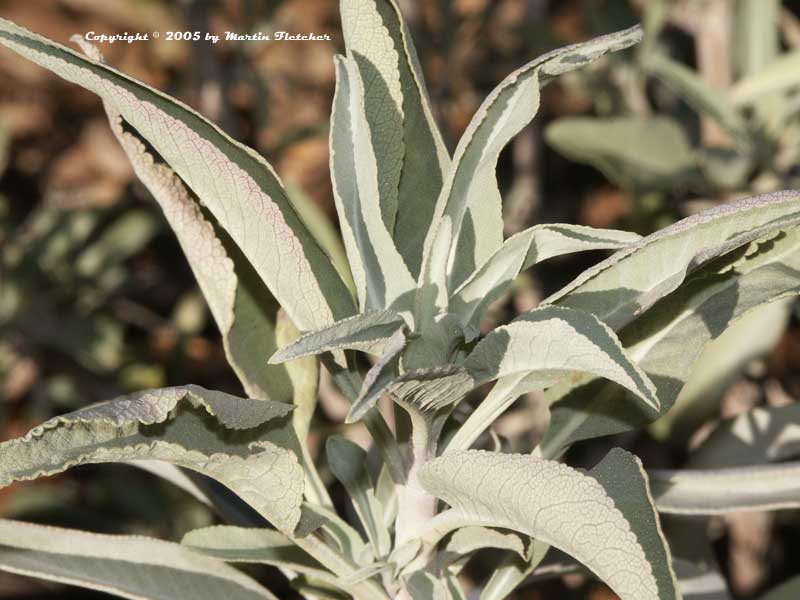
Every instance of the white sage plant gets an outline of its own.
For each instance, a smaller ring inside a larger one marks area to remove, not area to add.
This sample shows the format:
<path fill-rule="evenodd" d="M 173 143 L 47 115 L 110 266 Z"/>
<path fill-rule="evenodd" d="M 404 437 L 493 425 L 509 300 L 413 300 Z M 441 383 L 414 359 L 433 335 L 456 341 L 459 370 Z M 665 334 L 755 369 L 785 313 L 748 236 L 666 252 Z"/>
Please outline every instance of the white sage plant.
<path fill-rule="evenodd" d="M 349 271 L 338 270 L 299 215 L 270 164 L 190 108 L 104 64 L 98 50 L 80 39 L 82 54 L 0 19 L 0 44 L 101 97 L 114 133 L 176 234 L 222 334 L 228 360 L 241 381 L 246 398 L 189 385 L 137 393 L 59 416 L 0 446 L 0 486 L 58 473 L 78 465 L 119 462 L 143 465 L 212 504 L 232 501 L 223 494 L 200 490 L 188 474 L 196 472 L 219 482 L 266 520 L 249 526 L 219 525 L 189 532 L 180 544 L 141 537 L 108 536 L 0 519 L 0 569 L 137 598 L 200 600 L 274 598 L 270 590 L 228 563 L 260 563 L 277 567 L 305 598 L 465 600 L 459 573 L 476 550 L 493 547 L 505 557 L 479 591 L 481 600 L 503 599 L 530 577 L 551 577 L 576 568 L 606 583 L 623 600 L 673 600 L 684 597 L 658 512 L 706 515 L 741 509 L 798 507 L 797 467 L 790 464 L 647 473 L 636 456 L 616 447 L 588 472 L 572 468 L 560 459 L 576 441 L 634 430 L 668 412 L 703 347 L 747 311 L 800 291 L 800 193 L 790 191 L 733 201 L 642 238 L 632 233 L 563 224 L 540 224 L 505 239 L 495 165 L 502 150 L 538 113 L 541 87 L 558 76 L 636 43 L 642 35 L 637 27 L 550 52 L 510 74 L 482 103 L 451 157 L 436 125 L 411 37 L 393 0 L 340 0 L 346 54 L 335 58 L 336 86 L 330 130 L 330 169 Z M 529 311 L 483 335 L 481 325 L 489 306 L 507 292 L 520 272 L 548 258 L 589 249 L 617 251 Z M 334 505 L 306 442 L 316 401 L 320 362 L 351 403 L 347 423 L 362 421 L 371 435 L 376 461 L 344 436 L 327 439 L 326 462 L 353 502 L 349 521 Z M 530 455 L 488 450 L 492 424 L 520 395 L 543 389 L 551 425 Z M 396 427 L 391 428 L 377 401 L 394 401 Z"/>

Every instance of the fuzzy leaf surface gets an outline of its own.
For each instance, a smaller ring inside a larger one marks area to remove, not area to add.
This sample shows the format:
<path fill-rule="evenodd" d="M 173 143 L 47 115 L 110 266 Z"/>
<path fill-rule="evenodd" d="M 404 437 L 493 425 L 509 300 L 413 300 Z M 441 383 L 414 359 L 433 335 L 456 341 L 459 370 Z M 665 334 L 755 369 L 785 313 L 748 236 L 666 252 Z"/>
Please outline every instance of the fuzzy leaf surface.
<path fill-rule="evenodd" d="M 408 303 L 415 283 L 396 247 L 381 213 L 381 206 L 375 201 L 379 197 L 378 164 L 365 111 L 363 95 L 364 85 L 354 59 L 336 57 L 336 86 L 330 132 L 330 166 L 336 207 L 343 230 L 346 248 L 362 311 L 379 310 L 395 305 L 398 301 Z"/>
<path fill-rule="evenodd" d="M 666 600 L 659 597 L 659 582 L 648 560 L 648 555 L 631 524 L 597 480 L 563 464 L 528 456 L 469 450 L 448 453 L 426 464 L 420 469 L 419 480 L 425 489 L 451 506 L 464 525 L 502 527 L 516 530 L 569 553 L 597 574 L 623 600 Z"/>
<path fill-rule="evenodd" d="M 172 167 L 177 174 L 198 197 L 240 248 L 272 293 L 302 329 L 319 328 L 356 311 L 347 288 L 327 257 L 298 216 L 273 170 L 260 155 L 232 139 L 200 115 L 179 102 L 95 60 L 86 57 L 3 19 L 0 23 L 0 44 L 71 82 L 97 94 L 143 137 Z"/>
<path fill-rule="evenodd" d="M 711 260 L 772 232 L 786 228 L 800 222 L 800 192 L 782 191 L 734 201 L 684 219 L 644 238 L 636 244 L 620 251 L 578 276 L 575 280 L 547 299 L 545 303 L 571 307 L 590 312 L 616 330 L 627 324 L 661 298 L 678 288 L 687 275 Z"/>
<path fill-rule="evenodd" d="M 478 384 L 514 375 L 524 376 L 524 384 L 517 389 L 528 388 L 521 392 L 547 387 L 561 379 L 588 373 L 611 380 L 634 393 L 650 411 L 658 411 L 659 403 L 653 384 L 639 367 L 627 356 L 614 333 L 592 315 L 579 311 L 550 306 L 530 311 L 518 317 L 509 324 L 495 329 L 480 342 L 466 359 L 464 366 Z"/>
<path fill-rule="evenodd" d="M 352 349 L 376 355 L 382 354 L 390 338 L 405 325 L 403 319 L 393 311 L 385 310 L 359 314 L 337 322 L 323 329 L 302 334 L 299 338 L 275 354 L 269 359 L 271 363 L 280 363 L 306 356 L 337 350 Z"/>
<path fill-rule="evenodd" d="M 178 544 L 145 537 L 105 535 L 9 520 L 0 520 L 0 570 L 95 590 L 134 600 L 216 600 L 223 598 L 234 600 L 277 599 L 273 595 L 248 576 L 218 560 L 198 554 Z"/>
<path fill-rule="evenodd" d="M 794 228 L 769 240 L 740 249 L 743 256 L 730 258 L 734 263 L 720 269 L 712 264 L 700 272 L 676 292 L 665 298 L 621 332 L 620 338 L 628 354 L 647 374 L 656 386 L 662 414 L 670 409 L 691 372 L 696 360 L 708 342 L 717 337 L 733 322 L 756 307 L 800 292 L 800 229 Z M 637 403 L 601 381 L 595 380 L 560 386 L 547 391 L 552 413 L 551 424 L 540 446 L 544 456 L 557 456 L 576 441 L 633 430 L 652 420 L 652 415 L 640 409 Z"/>
<path fill-rule="evenodd" d="M 275 334 L 275 305 L 269 312 L 270 294 L 246 258 L 210 215 L 203 211 L 200 204 L 170 167 L 156 162 L 139 137 L 123 128 L 122 117 L 106 102 L 106 109 L 112 129 L 127 155 L 137 175 L 157 201 L 176 236 L 220 330 L 227 358 L 249 396 L 284 401 L 292 401 L 292 388 L 285 367 L 266 364 L 262 357 L 273 354 L 277 349 Z"/>
<path fill-rule="evenodd" d="M 502 296 L 520 272 L 540 262 L 561 255 L 582 251 L 625 248 L 641 239 L 636 233 L 565 224 L 545 224 L 532 227 L 508 238 L 498 250 L 456 290 L 452 299 L 452 310 L 459 315 L 463 326 L 470 336 L 477 336 L 480 321 L 490 304 Z"/>
<path fill-rule="evenodd" d="M 503 229 L 500 197 L 495 171 L 499 154 L 509 141 L 531 121 L 539 110 L 539 88 L 556 76 L 581 67 L 608 53 L 629 47 L 641 40 L 641 28 L 635 27 L 579 44 L 554 50 L 530 62 L 512 73 L 489 94 L 470 122 L 456 149 L 453 164 L 437 201 L 434 224 L 426 240 L 422 277 L 424 294 L 433 296 L 432 300 L 440 309 L 446 304 L 447 290 L 455 290 L 501 246 Z M 431 310 L 426 304 L 421 310 Z"/>
<path fill-rule="evenodd" d="M 183 386 L 139 393 L 86 408 L 54 418 L 31 430 L 27 435 L 0 444 L 0 486 L 55 474 L 77 465 L 140 460 L 161 460 L 196 471 L 215 479 L 236 493 L 280 530 L 291 532 L 299 520 L 304 481 L 303 469 L 296 456 L 296 439 L 290 425 L 290 405 L 260 400 L 243 399 L 193 386 Z"/>
<path fill-rule="evenodd" d="M 444 177 L 450 166 L 450 160 L 434 118 L 413 42 L 395 0 L 341 0 L 340 7 L 345 45 L 349 56 L 355 60 L 364 83 L 363 92 L 365 111 L 378 168 L 379 199 L 383 219 L 414 278 L 419 273 L 424 239 L 433 219 L 433 211 Z"/>
<path fill-rule="evenodd" d="M 250 528 L 219 525 L 192 530 L 185 535 L 180 543 L 195 552 L 227 562 L 260 563 L 288 569 L 329 583 L 335 580 L 334 576 L 316 561 L 302 550 L 284 534 L 272 529 Z"/>

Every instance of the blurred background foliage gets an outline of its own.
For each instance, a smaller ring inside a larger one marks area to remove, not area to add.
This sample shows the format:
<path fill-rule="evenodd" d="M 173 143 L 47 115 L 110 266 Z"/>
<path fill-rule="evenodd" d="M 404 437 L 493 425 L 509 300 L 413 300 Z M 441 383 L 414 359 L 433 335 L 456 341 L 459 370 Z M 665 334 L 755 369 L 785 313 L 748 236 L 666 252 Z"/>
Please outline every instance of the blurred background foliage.
<path fill-rule="evenodd" d="M 441 126 L 451 150 L 485 95 L 514 68 L 549 49 L 643 22 L 647 33 L 641 46 L 564 77 L 544 90 L 540 116 L 505 151 L 498 166 L 508 235 L 539 221 L 563 221 L 649 233 L 693 212 L 742 196 L 800 185 L 800 0 L 400 0 L 416 41 Z M 219 336 L 177 243 L 116 144 L 97 98 L 3 51 L 0 64 L 0 440 L 16 436 L 50 416 L 134 390 L 191 382 L 235 393 L 242 392 L 224 357 Z M 342 49 L 336 0 L 0 0 L 0 15 L 65 44 L 73 33 L 162 32 L 161 38 L 145 43 L 102 45 L 108 63 L 196 107 L 233 136 L 256 148 L 276 167 L 308 223 L 324 236 L 334 235 L 334 214 L 328 170 L 327 130 L 334 85 L 332 54 Z M 708 444 L 764 412 L 785 415 L 786 431 L 797 437 L 797 400 L 800 395 L 800 312 L 794 298 L 751 313 L 707 349 L 672 412 L 647 430 L 615 441 L 633 448 L 649 467 L 691 467 L 710 452 Z M 215 518 L 204 506 L 140 469 L 97 466 L 0 491 L 0 515 L 114 533 L 146 533 L 172 539 Z M 694 553 L 719 564 L 735 597 L 748 598 L 800 571 L 800 518 L 791 511 L 773 514 L 750 513 L 700 521 L 673 519 L 666 524 Z M 496 325 L 532 307 L 602 255 L 561 258 L 528 273 L 495 305 L 490 318 Z M 544 415 L 524 397 L 496 424 L 497 439 L 508 449 L 528 450 L 542 432 Z M 166 31 L 329 33 L 332 42 L 168 42 L 162 34 Z M 518 599 L 615 597 L 606 588 L 579 575 L 515 594 Z M 335 430 L 366 442 L 363 430 L 341 426 L 346 406 L 323 376 L 316 443 Z M 87 593 L 0 573 L 0 598 L 96 597 Z M 592 465 L 612 442 L 579 443 L 570 456 L 573 463 Z M 695 544 L 704 530 L 712 545 Z"/>

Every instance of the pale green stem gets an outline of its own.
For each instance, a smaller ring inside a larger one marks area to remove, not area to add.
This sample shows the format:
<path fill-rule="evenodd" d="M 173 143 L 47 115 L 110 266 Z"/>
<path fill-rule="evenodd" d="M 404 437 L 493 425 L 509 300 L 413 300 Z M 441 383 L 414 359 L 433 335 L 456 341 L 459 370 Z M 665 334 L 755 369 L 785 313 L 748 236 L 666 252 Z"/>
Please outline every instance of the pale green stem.
<path fill-rule="evenodd" d="M 346 559 L 312 534 L 303 538 L 291 537 L 293 542 L 339 578 L 345 578 L 353 574 L 357 569 Z M 356 600 L 390 600 L 389 596 L 381 586 L 373 580 L 368 579 L 352 586 L 351 592 Z"/>

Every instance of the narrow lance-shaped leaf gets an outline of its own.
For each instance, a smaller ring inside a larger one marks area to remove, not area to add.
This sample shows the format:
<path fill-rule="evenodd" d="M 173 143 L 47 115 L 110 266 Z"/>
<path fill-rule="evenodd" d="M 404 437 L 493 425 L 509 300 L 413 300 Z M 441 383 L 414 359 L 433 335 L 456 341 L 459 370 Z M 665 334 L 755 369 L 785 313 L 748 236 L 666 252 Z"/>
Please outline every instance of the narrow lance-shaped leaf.
<path fill-rule="evenodd" d="M 104 535 L 80 531 L 0 519 L 0 570 L 95 590 L 134 600 L 216 600 L 223 598 L 234 600 L 277 599 L 273 595 L 248 576 L 219 560 L 198 554 L 178 544 L 139 536 Z"/>
<path fill-rule="evenodd" d="M 606 249 L 619 249 L 630 245 L 641 239 L 637 234 L 627 232 L 563 224 L 545 224 L 532 227 L 508 238 L 499 249 L 456 290 L 452 302 L 452 311 L 457 313 L 468 336 L 467 342 L 479 334 L 480 321 L 489 305 L 503 295 L 520 272 L 542 261 L 565 254 L 582 251 Z"/>
<path fill-rule="evenodd" d="M 336 584 L 336 578 L 315 560 L 301 549 L 285 535 L 275 530 L 259 528 L 249 528 L 219 525 L 193 530 L 184 535 L 181 544 L 200 554 L 212 557 L 226 562 L 257 563 L 270 565 L 300 573 L 330 584 Z"/>
<path fill-rule="evenodd" d="M 438 199 L 433 224 L 425 243 L 421 276 L 422 292 L 430 301 L 419 302 L 418 311 L 430 311 L 434 304 L 441 309 L 447 305 L 447 291 L 457 289 L 469 275 L 502 245 L 502 214 L 495 170 L 498 157 L 503 148 L 522 128 L 530 122 L 538 111 L 540 87 L 556 76 L 588 64 L 606 53 L 626 48 L 641 40 L 641 28 L 635 27 L 586 42 L 552 51 L 516 70 L 492 91 L 475 114 L 457 147 L 453 164 Z M 427 323 L 432 316 L 421 312 L 422 322 Z"/>
<path fill-rule="evenodd" d="M 680 600 L 680 595 L 677 588 L 676 574 L 673 569 L 669 546 L 662 531 L 648 477 L 639 459 L 634 455 L 619 448 L 614 448 L 596 465 L 589 471 L 589 475 L 600 483 L 630 524 L 632 530 L 645 553 L 648 562 L 651 566 L 658 585 L 658 600 Z"/>
<path fill-rule="evenodd" d="M 659 415 L 669 410 L 690 374 L 697 358 L 707 343 L 721 334 L 729 324 L 754 308 L 800 291 L 800 229 L 794 228 L 771 239 L 739 250 L 731 259 L 734 263 L 722 269 L 713 264 L 698 273 L 688 282 L 622 331 L 620 338 L 628 353 L 655 383 L 661 406 Z M 551 405 L 551 423 L 540 446 L 543 457 L 557 456 L 576 441 L 628 431 L 640 427 L 653 419 L 653 414 L 640 409 L 638 402 L 627 399 L 618 389 L 596 380 L 551 388 L 546 394 Z"/>
<path fill-rule="evenodd" d="M 644 238 L 640 242 L 620 251 L 580 275 L 572 282 L 544 301 L 591 312 L 615 330 L 628 323 L 662 297 L 676 289 L 688 274 L 715 258 L 764 235 L 790 226 L 800 221 L 800 192 L 784 191 L 734 201 L 689 217 Z"/>
<path fill-rule="evenodd" d="M 380 207 L 375 201 L 378 196 L 378 165 L 370 136 L 370 127 L 364 111 L 361 76 L 353 59 L 336 57 L 337 81 L 330 132 L 330 165 L 335 201 L 344 235 L 346 249 L 362 310 L 379 310 L 393 306 L 399 301 L 408 305 L 415 284 L 381 216 Z"/>
<path fill-rule="evenodd" d="M 722 514 L 731 512 L 794 509 L 800 507 L 800 463 L 784 463 L 784 464 L 723 469 L 670 471 L 666 470 L 650 470 L 649 474 L 657 507 L 660 512 L 677 514 L 700 515 Z"/>
<path fill-rule="evenodd" d="M 385 390 L 395 379 L 399 373 L 400 356 L 406 346 L 406 335 L 402 329 L 398 329 L 387 341 L 382 348 L 382 353 L 366 374 L 356 399 L 353 403 L 346 419 L 346 423 L 352 423 L 364 417 L 376 404 L 378 400 Z"/>
<path fill-rule="evenodd" d="M 201 208 L 196 199 L 192 197 L 178 176 L 166 165 L 157 163 L 144 144 L 131 132 L 125 131 L 120 115 L 106 102 L 106 108 L 112 129 L 127 155 L 136 173 L 160 205 L 179 242 L 221 332 L 227 358 L 242 383 L 246 393 L 251 397 L 290 401 L 292 397 L 292 388 L 284 367 L 267 365 L 262 358 L 278 350 L 274 331 L 276 306 L 272 306 L 272 315 L 267 312 L 270 302 L 270 294 L 240 250 Z"/>
<path fill-rule="evenodd" d="M 659 535 L 651 531 L 658 519 L 653 515 L 634 524 L 631 519 L 645 517 L 644 513 L 624 514 L 598 480 L 562 464 L 529 456 L 473 451 L 458 451 L 445 454 L 422 467 L 419 477 L 424 489 L 448 503 L 452 508 L 436 517 L 434 521 L 450 518 L 464 526 L 473 525 L 500 527 L 516 530 L 569 553 L 597 574 L 623 600 L 670 600 L 676 597 L 674 590 L 669 594 L 671 580 L 662 576 L 661 564 L 651 564 L 659 555 L 647 543 Z M 662 545 L 660 555 L 669 555 Z"/>
<path fill-rule="evenodd" d="M 354 307 L 347 288 L 327 257 L 299 219 L 272 169 L 257 153 L 235 141 L 191 109 L 161 93 L 103 64 L 82 56 L 63 46 L 32 33 L 6 20 L 0 20 L 0 43 L 60 76 L 97 94 L 154 147 L 209 210 L 236 243 L 273 294 L 301 328 L 310 329 L 320 327 L 353 313 Z"/>
<path fill-rule="evenodd" d="M 522 558 L 526 557 L 525 546 L 520 536 L 512 533 L 505 533 L 484 527 L 474 526 L 461 528 L 455 531 L 446 545 L 440 557 L 444 564 L 467 558 L 476 551 L 487 548 L 491 548 L 512 551 Z"/>
<path fill-rule="evenodd" d="M 340 350 L 356 350 L 375 355 L 381 355 L 392 337 L 404 328 L 404 320 L 396 313 L 390 310 L 363 313 L 341 320 L 321 330 L 307 332 L 268 359 L 271 364 L 286 362 L 305 356 Z"/>
<path fill-rule="evenodd" d="M 55 474 L 77 465 L 140 460 L 161 460 L 194 470 L 215 479 L 236 493 L 281 531 L 292 532 L 299 518 L 303 489 L 303 470 L 296 457 L 296 439 L 286 421 L 292 406 L 280 403 L 240 398 L 194 386 L 183 386 L 139 393 L 96 405 L 54 418 L 33 429 L 25 436 L 0 444 L 0 487 L 15 482 Z"/>
<path fill-rule="evenodd" d="M 421 69 L 412 40 L 395 0 L 341 0 L 340 5 L 345 44 L 349 56 L 355 59 L 365 85 L 363 91 L 366 116 L 377 161 L 381 211 L 384 221 L 414 278 L 419 274 L 424 239 L 433 219 L 433 212 L 443 179 L 450 166 L 450 159 L 434 120 Z"/>
<path fill-rule="evenodd" d="M 310 502 L 329 507 L 333 506 L 325 485 L 318 473 L 309 449 L 309 433 L 317 404 L 319 377 L 319 362 L 313 357 L 306 357 L 286 364 L 286 369 L 293 388 L 292 400 L 294 407 L 292 414 L 292 424 L 299 443 L 305 474 L 305 496 Z M 282 346 L 297 339 L 299 333 L 284 310 L 278 312 L 275 332 L 276 342 Z M 262 354 L 259 359 L 263 360 Z"/>
<path fill-rule="evenodd" d="M 642 402 L 643 411 L 654 416 L 659 407 L 654 385 L 639 367 L 627 356 L 614 333 L 592 315 L 578 311 L 553 307 L 545 307 L 525 313 L 507 325 L 495 329 L 480 341 L 463 365 L 478 383 L 501 379 L 498 383 L 505 392 L 488 396 L 469 417 L 451 442 L 454 448 L 465 448 L 502 413 L 519 395 L 533 390 L 546 388 L 563 379 L 579 377 L 586 373 L 609 379 L 635 394 Z"/>
<path fill-rule="evenodd" d="M 390 550 L 391 544 L 388 531 L 383 524 L 383 510 L 375 495 L 375 492 L 367 471 L 367 458 L 366 453 L 360 446 L 340 436 L 329 437 L 326 443 L 326 451 L 329 466 L 335 477 L 342 483 L 351 499 L 357 514 L 375 551 L 375 555 L 379 558 L 387 556 Z"/>

